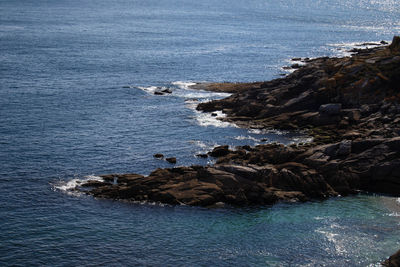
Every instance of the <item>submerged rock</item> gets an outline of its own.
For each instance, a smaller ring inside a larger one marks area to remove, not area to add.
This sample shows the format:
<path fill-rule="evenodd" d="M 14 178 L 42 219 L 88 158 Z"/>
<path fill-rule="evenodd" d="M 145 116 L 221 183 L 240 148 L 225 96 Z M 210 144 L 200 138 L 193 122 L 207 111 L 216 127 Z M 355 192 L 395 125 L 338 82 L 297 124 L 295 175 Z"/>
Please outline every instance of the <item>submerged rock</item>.
<path fill-rule="evenodd" d="M 173 164 L 175 164 L 177 161 L 175 157 L 169 157 L 171 158 L 166 158 L 165 160 L 170 163 Z"/>

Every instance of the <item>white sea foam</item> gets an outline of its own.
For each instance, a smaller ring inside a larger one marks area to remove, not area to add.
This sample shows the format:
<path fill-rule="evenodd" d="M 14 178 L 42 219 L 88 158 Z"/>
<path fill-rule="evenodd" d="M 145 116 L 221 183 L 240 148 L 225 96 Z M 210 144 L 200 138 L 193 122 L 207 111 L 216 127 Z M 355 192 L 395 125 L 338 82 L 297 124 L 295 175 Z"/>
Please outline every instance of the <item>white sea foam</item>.
<path fill-rule="evenodd" d="M 129 86 L 129 88 L 136 88 L 144 91 L 150 94 L 154 94 L 156 92 L 161 92 L 164 90 L 168 89 L 173 91 L 173 96 L 180 97 L 188 99 L 193 98 L 204 100 L 214 99 L 227 97 L 232 95 L 228 93 L 214 92 L 202 90 L 192 89 L 189 87 L 196 84 L 195 82 L 176 81 L 171 83 L 171 86 L 136 86 L 138 87 L 133 86 Z"/>
<path fill-rule="evenodd" d="M 196 110 L 197 104 L 207 102 L 212 100 L 230 96 L 232 94 L 226 93 L 218 93 L 207 91 L 190 89 L 190 85 L 194 85 L 197 83 L 191 82 L 176 81 L 172 83 L 174 85 L 178 87 L 175 94 L 176 96 L 186 98 L 185 102 L 185 106 L 190 109 L 192 109 L 195 114 L 194 117 L 198 125 L 205 127 L 211 126 L 224 128 L 231 127 L 237 127 L 235 124 L 220 120 L 226 117 L 226 114 L 222 113 L 222 111 L 218 111 L 211 113 L 207 113 L 201 112 Z"/>
<path fill-rule="evenodd" d="M 187 82 L 183 81 L 176 81 L 171 83 L 179 88 L 186 89 L 190 89 L 190 86 L 197 84 L 195 82 L 185 81 Z"/>
<path fill-rule="evenodd" d="M 215 92 L 209 91 L 193 89 L 189 87 L 198 84 L 193 82 L 176 81 L 171 83 L 178 88 L 175 95 L 179 97 L 188 98 L 195 98 L 204 100 L 205 99 L 207 100 L 212 99 L 229 97 L 232 94 L 226 93 Z"/>
<path fill-rule="evenodd" d="M 177 82 L 172 82 L 172 86 L 176 87 L 173 94 L 174 96 L 179 97 L 185 98 L 185 104 L 187 108 L 192 109 L 195 114 L 194 118 L 200 126 L 205 126 L 224 127 L 222 128 L 231 127 L 235 127 L 235 125 L 231 123 L 222 121 L 220 119 L 226 116 L 220 111 L 215 112 L 218 116 L 213 116 L 209 113 L 205 113 L 197 111 L 196 108 L 199 103 L 230 96 L 232 94 L 224 93 L 218 93 L 207 91 L 190 89 L 190 86 L 197 84 L 193 82 L 175 81 Z M 164 90 L 166 89 L 171 89 L 167 87 L 150 86 L 146 87 L 135 87 L 153 95 L 155 92 Z"/>
<path fill-rule="evenodd" d="M 190 141 L 188 142 L 192 144 L 193 144 L 203 149 L 205 149 L 213 146 L 209 145 L 208 145 L 202 141 L 196 140 L 192 140 Z"/>
<path fill-rule="evenodd" d="M 256 142 L 261 142 L 261 139 L 258 139 L 254 137 L 250 136 L 245 136 L 242 135 L 234 137 L 234 139 L 239 140 L 250 140 Z"/>
<path fill-rule="evenodd" d="M 75 190 L 82 184 L 90 180 L 100 181 L 104 181 L 103 178 L 102 178 L 98 176 L 90 175 L 82 178 L 75 178 L 68 181 L 61 181 L 58 183 L 54 185 L 54 188 L 61 191 L 65 192 L 69 194 L 75 194 L 79 195 L 81 193 Z"/>
<path fill-rule="evenodd" d="M 195 111 L 196 113 L 195 119 L 200 126 L 205 126 L 203 127 L 211 126 L 223 128 L 232 127 L 238 127 L 234 124 L 229 122 L 219 120 L 226 117 L 226 114 L 222 113 L 222 111 L 218 111 L 214 112 L 218 116 L 212 116 L 212 114 L 210 113 L 205 113 L 197 111 Z"/>
<path fill-rule="evenodd" d="M 156 92 L 162 92 L 164 90 L 170 89 L 164 86 L 153 86 L 143 87 L 137 86 L 139 87 L 135 87 L 133 88 L 137 88 L 146 92 L 150 94 L 154 94 Z"/>

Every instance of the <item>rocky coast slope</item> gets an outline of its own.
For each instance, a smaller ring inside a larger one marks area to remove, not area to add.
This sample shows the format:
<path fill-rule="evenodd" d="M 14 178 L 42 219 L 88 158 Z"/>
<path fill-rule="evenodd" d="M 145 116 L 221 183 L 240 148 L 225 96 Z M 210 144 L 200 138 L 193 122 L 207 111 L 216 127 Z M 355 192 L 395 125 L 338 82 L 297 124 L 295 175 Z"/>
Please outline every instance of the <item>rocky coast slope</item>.
<path fill-rule="evenodd" d="M 339 58 L 319 58 L 307 61 L 305 65 L 286 77 L 266 82 L 239 84 L 202 84 L 200 88 L 234 93 L 229 98 L 199 104 L 197 109 L 206 112 L 221 110 L 227 115 L 226 119 L 243 127 L 266 129 L 304 130 L 315 139 L 312 143 L 288 146 L 277 144 L 266 144 L 253 147 L 241 146 L 231 149 L 227 146 L 217 147 L 208 154 L 216 159 L 214 166 L 197 166 L 157 169 L 147 176 L 136 174 L 118 174 L 101 176 L 105 181 L 89 181 L 76 188 L 96 197 L 202 206 L 227 204 L 238 205 L 259 205 L 272 204 L 278 201 L 304 201 L 354 193 L 360 190 L 400 195 L 400 38 L 395 36 L 391 45 L 356 51 L 351 57 Z"/>
<path fill-rule="evenodd" d="M 241 146 L 231 149 L 227 146 L 216 147 L 208 154 L 216 159 L 214 166 L 195 166 L 157 169 L 147 176 L 136 174 L 122 174 L 102 175 L 103 181 L 87 181 L 75 189 L 96 197 L 132 201 L 144 201 L 201 206 L 240 205 L 267 205 L 282 201 L 306 201 L 312 199 L 323 199 L 333 196 L 352 194 L 362 190 L 400 196 L 400 37 L 394 37 L 391 45 L 355 51 L 351 57 L 306 59 L 305 65 L 286 77 L 265 82 L 235 84 L 227 83 L 202 84 L 195 86 L 199 89 L 234 93 L 228 98 L 199 104 L 197 109 L 206 112 L 221 111 L 227 115 L 225 119 L 242 127 L 262 129 L 275 129 L 304 131 L 314 138 L 312 143 L 287 146 L 280 144 L 266 144 L 253 147 Z M 381 264 L 387 266 L 399 266 L 400 251 Z"/>

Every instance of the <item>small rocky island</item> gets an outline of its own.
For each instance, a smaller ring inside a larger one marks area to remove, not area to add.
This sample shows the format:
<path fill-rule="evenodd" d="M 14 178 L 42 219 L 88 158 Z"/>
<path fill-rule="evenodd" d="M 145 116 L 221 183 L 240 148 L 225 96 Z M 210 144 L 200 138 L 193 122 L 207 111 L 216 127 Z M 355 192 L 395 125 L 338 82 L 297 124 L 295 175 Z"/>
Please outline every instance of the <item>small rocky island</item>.
<path fill-rule="evenodd" d="M 395 36 L 391 44 L 368 49 L 356 49 L 351 57 L 303 59 L 304 66 L 296 65 L 297 70 L 285 77 L 266 82 L 246 83 L 216 83 L 194 85 L 199 89 L 233 93 L 229 98 L 199 104 L 197 109 L 204 112 L 221 111 L 227 115 L 224 119 L 241 127 L 261 129 L 278 129 L 304 132 L 314 138 L 311 143 L 286 146 L 279 144 L 268 144 L 253 146 L 240 146 L 232 149 L 227 146 L 218 146 L 208 153 L 216 159 L 216 164 L 209 166 L 195 166 L 157 169 L 147 176 L 136 174 L 122 174 L 102 175 L 103 181 L 88 181 L 75 189 L 96 197 L 120 200 L 160 202 L 173 205 L 179 204 L 209 207 L 227 205 L 269 205 L 281 201 L 305 201 L 313 199 L 325 199 L 332 196 L 353 194 L 361 190 L 400 196 L 400 37 Z M 400 251 L 382 264 L 399 267 Z"/>

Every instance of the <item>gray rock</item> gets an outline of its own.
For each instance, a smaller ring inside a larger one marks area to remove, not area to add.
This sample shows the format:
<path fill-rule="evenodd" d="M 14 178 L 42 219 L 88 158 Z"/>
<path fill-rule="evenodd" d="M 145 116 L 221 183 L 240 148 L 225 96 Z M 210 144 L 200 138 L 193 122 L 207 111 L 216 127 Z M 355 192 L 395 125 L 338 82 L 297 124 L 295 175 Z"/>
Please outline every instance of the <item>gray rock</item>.
<path fill-rule="evenodd" d="M 340 114 L 342 106 L 342 104 L 340 103 L 328 103 L 330 104 L 325 104 L 320 106 L 319 108 L 319 112 L 323 114 L 332 115 L 336 115 Z"/>

